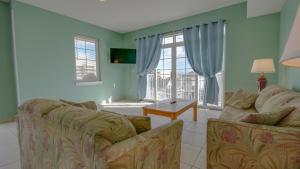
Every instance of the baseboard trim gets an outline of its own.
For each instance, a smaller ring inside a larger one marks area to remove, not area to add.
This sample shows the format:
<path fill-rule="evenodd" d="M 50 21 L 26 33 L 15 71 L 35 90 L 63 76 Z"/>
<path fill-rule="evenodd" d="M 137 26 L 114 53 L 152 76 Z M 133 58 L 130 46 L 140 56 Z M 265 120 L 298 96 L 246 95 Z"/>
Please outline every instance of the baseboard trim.
<path fill-rule="evenodd" d="M 5 123 L 11 122 L 15 121 L 15 117 L 10 117 L 6 118 L 1 118 L 0 120 L 0 124 Z"/>

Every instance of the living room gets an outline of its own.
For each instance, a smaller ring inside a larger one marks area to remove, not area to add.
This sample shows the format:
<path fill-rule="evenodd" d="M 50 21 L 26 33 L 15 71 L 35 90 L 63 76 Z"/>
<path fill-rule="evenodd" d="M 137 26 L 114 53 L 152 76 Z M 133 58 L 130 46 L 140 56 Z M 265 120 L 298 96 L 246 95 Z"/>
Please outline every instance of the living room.
<path fill-rule="evenodd" d="M 0 90 L 0 169 L 96 168 L 162 169 L 243 168 L 299 168 L 300 122 L 300 79 L 299 61 L 300 55 L 300 0 L 191 0 L 183 1 L 175 0 L 145 1 L 89 0 L 85 1 L 59 0 L 0 0 L 0 73 L 1 77 Z"/>

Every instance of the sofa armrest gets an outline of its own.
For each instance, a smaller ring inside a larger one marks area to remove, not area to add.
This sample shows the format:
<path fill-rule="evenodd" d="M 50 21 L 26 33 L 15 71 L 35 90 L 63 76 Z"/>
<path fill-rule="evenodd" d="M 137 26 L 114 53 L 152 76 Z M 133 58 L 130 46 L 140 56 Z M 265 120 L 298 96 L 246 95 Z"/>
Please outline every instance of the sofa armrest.
<path fill-rule="evenodd" d="M 138 116 L 126 115 L 126 117 L 133 125 L 135 127 L 138 134 L 148 131 L 151 129 L 151 118 L 149 117 L 142 116 Z"/>
<path fill-rule="evenodd" d="M 129 168 L 140 169 L 149 169 L 153 168 L 168 169 L 179 169 L 180 167 L 181 138 L 183 123 L 183 121 L 175 121 L 170 123 L 151 130 L 131 138 L 115 144 L 108 148 L 101 151 L 98 158 L 106 160 L 109 169 Z"/>
<path fill-rule="evenodd" d="M 213 168 L 286 168 L 293 169 L 300 168 L 300 129 L 271 126 L 259 125 L 237 122 L 231 122 L 214 119 L 209 119 L 207 126 L 207 166 Z"/>

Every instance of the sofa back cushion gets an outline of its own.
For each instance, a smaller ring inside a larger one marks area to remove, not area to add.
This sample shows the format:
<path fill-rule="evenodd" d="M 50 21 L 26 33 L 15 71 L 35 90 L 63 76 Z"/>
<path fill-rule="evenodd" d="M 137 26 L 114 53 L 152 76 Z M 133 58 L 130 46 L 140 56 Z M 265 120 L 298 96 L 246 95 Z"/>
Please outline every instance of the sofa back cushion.
<path fill-rule="evenodd" d="M 272 85 L 270 85 L 260 92 L 258 97 L 257 98 L 255 103 L 255 107 L 258 112 L 261 112 L 262 110 L 263 104 L 264 106 L 265 102 L 273 96 L 277 94 L 286 90 L 287 89 L 282 88 L 278 86 Z"/>
<path fill-rule="evenodd" d="M 85 108 L 93 110 L 97 110 L 97 105 L 95 101 L 78 102 L 69 101 L 61 99 L 60 100 L 60 101 L 70 105 L 78 107 Z"/>
<path fill-rule="evenodd" d="M 34 99 L 26 102 L 21 106 L 19 107 L 20 113 L 24 113 L 46 119 L 58 124 L 58 125 L 62 125 L 93 135 L 102 137 L 106 139 L 111 143 L 115 143 L 134 136 L 136 135 L 136 130 L 130 121 L 125 117 L 121 115 L 115 113 L 103 112 L 98 112 L 94 110 L 91 110 L 84 108 L 75 107 L 58 101 L 43 99 Z"/>
<path fill-rule="evenodd" d="M 295 110 L 293 111 L 286 117 L 279 122 L 278 126 L 287 127 L 299 127 L 300 129 L 300 96 L 299 96 L 295 98 L 288 103 L 289 106 L 294 106 L 295 108 Z"/>
<path fill-rule="evenodd" d="M 130 121 L 125 117 L 121 115 L 115 113 L 105 112 L 99 112 L 92 110 L 71 106 L 66 106 L 64 107 L 60 107 L 55 109 L 48 113 L 48 114 L 45 118 L 52 121 L 64 126 L 68 127 L 93 135 L 102 137 L 106 139 L 112 143 L 116 143 L 134 136 L 137 134 L 136 130 Z"/>
<path fill-rule="evenodd" d="M 18 109 L 25 113 L 36 116 L 41 117 L 48 114 L 51 111 L 59 107 L 66 106 L 68 105 L 59 101 L 43 99 L 34 99 L 27 101 L 22 105 Z"/>
<path fill-rule="evenodd" d="M 291 101 L 295 98 L 296 98 L 298 94 L 296 92 L 288 91 L 290 90 L 285 90 L 271 97 L 267 100 L 265 102 L 262 107 L 257 111 L 260 113 L 271 112 L 278 111 L 276 110 L 285 106 L 288 106 L 290 101 Z"/>
<path fill-rule="evenodd" d="M 257 94 L 255 93 L 248 92 L 241 89 L 239 89 L 227 100 L 225 104 L 233 107 L 243 109 L 247 109 L 251 108 L 254 104 L 256 100 L 257 96 Z"/>

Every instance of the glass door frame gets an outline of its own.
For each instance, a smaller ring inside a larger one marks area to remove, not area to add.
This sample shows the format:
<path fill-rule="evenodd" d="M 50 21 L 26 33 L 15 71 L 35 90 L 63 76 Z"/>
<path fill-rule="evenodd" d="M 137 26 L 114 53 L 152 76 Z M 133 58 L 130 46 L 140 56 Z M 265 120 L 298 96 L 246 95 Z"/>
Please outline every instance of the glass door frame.
<path fill-rule="evenodd" d="M 163 38 L 162 50 L 165 48 L 171 48 L 171 84 L 172 82 L 171 91 L 171 97 L 170 99 L 174 97 L 177 98 L 176 77 L 176 70 L 177 64 L 176 66 L 177 52 L 177 47 L 181 47 L 182 45 L 184 48 L 184 41 L 178 42 L 176 42 L 176 36 L 181 35 L 182 35 L 182 32 L 178 32 L 174 33 L 166 34 Z M 221 103 L 221 105 L 212 106 L 208 105 L 206 108 L 212 109 L 219 110 L 223 109 L 224 104 L 225 88 L 225 59 L 224 57 L 223 70 L 221 71 L 222 77 L 221 79 L 222 83 L 223 91 L 222 91 L 223 97 Z M 145 101 L 154 102 L 159 101 L 157 95 L 157 69 L 153 70 L 154 76 L 154 85 L 155 83 L 154 92 L 154 99 L 148 98 L 142 99 Z M 195 98 L 194 98 L 198 103 L 198 107 L 202 107 L 204 108 L 199 101 L 199 92 L 201 92 L 199 87 L 200 83 L 199 82 L 200 78 L 198 74 L 196 72 L 195 77 L 196 82 L 195 91 Z M 165 38 L 172 37 L 173 41 L 173 43 L 164 44 L 164 43 Z"/>
<path fill-rule="evenodd" d="M 177 64 L 176 66 L 177 52 L 177 47 L 184 47 L 184 41 L 178 42 L 176 42 L 176 36 L 184 34 L 181 32 L 182 31 L 174 33 L 166 34 L 163 38 L 162 50 L 164 50 L 166 48 L 171 48 L 171 85 L 172 83 L 171 90 L 171 98 L 169 99 L 176 98 L 177 98 L 176 74 L 177 74 L 176 70 Z M 154 99 L 145 98 L 144 100 L 147 101 L 159 101 L 157 95 L 157 69 L 155 69 L 154 72 L 154 82 L 155 86 L 154 93 Z M 195 100 L 199 101 L 198 100 L 198 76 L 196 73 L 195 77 L 197 84 L 196 82 L 195 91 Z M 172 43 L 169 43 L 165 44 L 165 38 L 169 38 L 172 37 Z"/>

